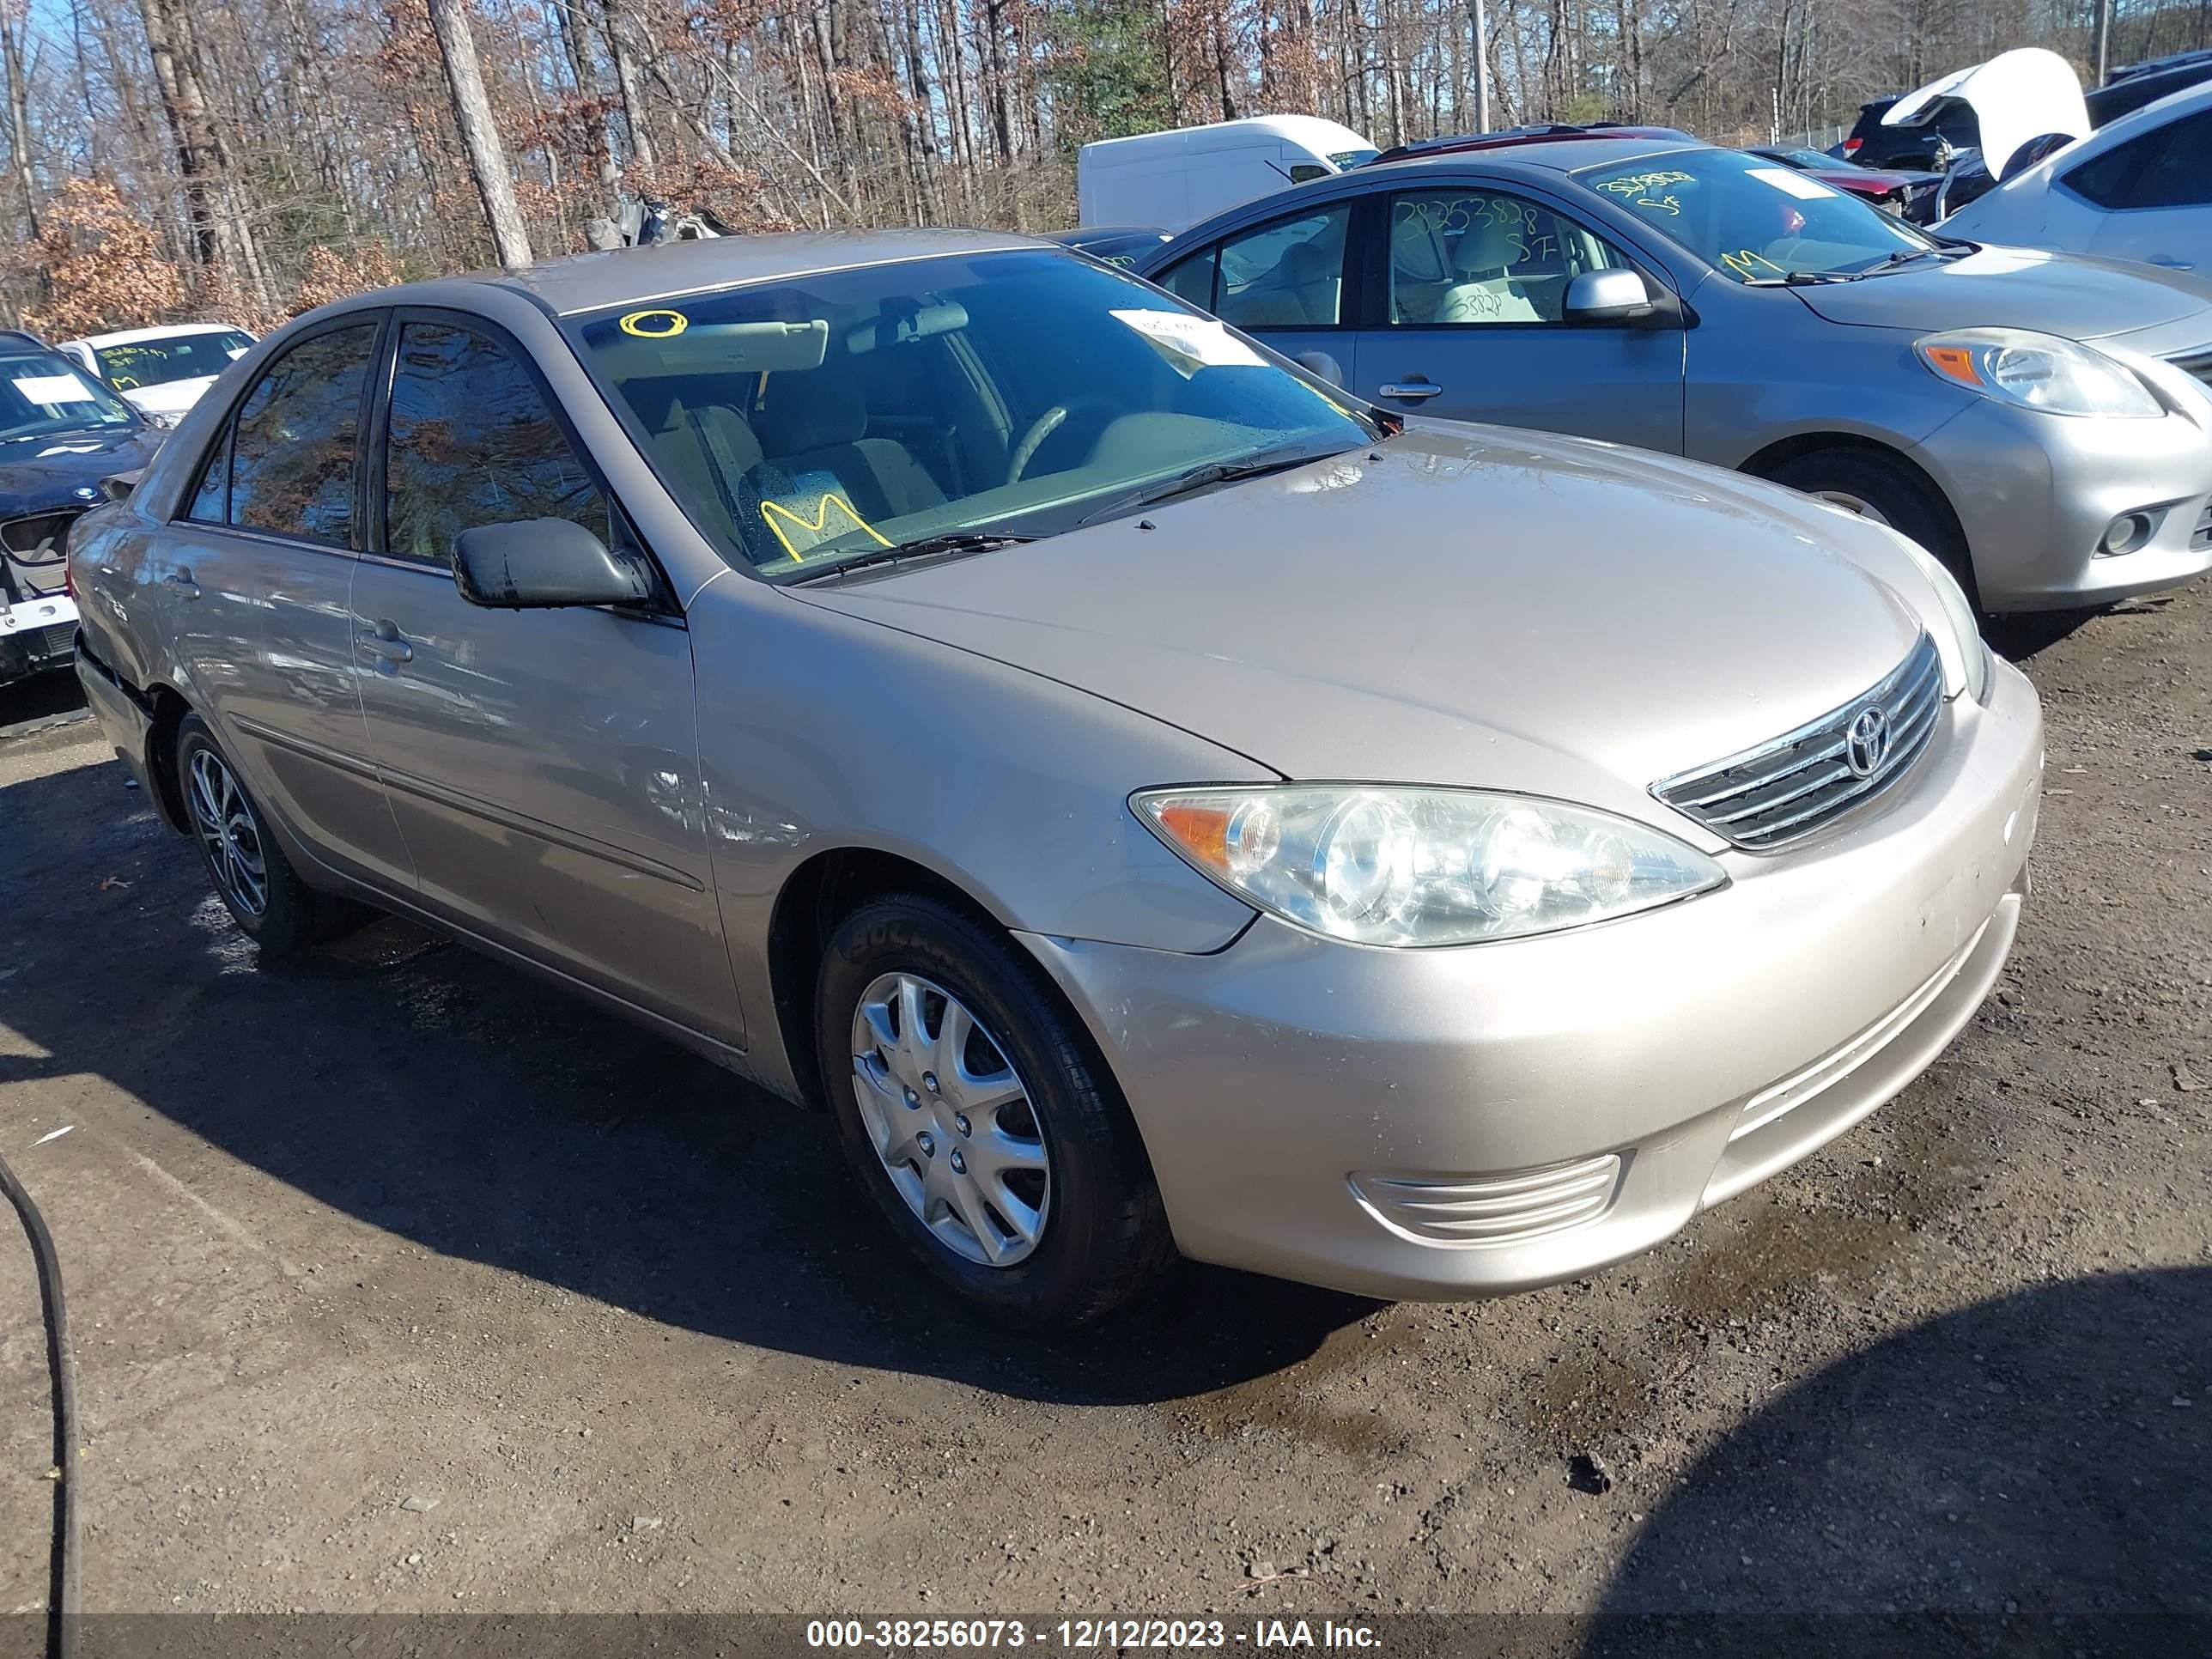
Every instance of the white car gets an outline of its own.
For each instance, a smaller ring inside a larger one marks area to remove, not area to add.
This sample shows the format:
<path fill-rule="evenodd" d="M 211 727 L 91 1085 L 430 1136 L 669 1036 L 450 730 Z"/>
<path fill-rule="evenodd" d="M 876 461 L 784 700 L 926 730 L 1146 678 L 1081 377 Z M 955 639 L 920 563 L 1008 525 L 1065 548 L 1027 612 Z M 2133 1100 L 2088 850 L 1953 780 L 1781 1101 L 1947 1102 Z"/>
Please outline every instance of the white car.
<path fill-rule="evenodd" d="M 2168 95 L 2102 127 L 2008 179 L 1939 223 L 1939 233 L 1965 240 L 2130 259 L 2212 276 L 2212 82 Z"/>
<path fill-rule="evenodd" d="M 200 323 L 167 325 L 103 334 L 61 343 L 58 349 L 80 365 L 102 379 L 157 426 L 173 427 L 229 363 L 245 354 L 254 343 L 254 335 L 228 324 Z"/>

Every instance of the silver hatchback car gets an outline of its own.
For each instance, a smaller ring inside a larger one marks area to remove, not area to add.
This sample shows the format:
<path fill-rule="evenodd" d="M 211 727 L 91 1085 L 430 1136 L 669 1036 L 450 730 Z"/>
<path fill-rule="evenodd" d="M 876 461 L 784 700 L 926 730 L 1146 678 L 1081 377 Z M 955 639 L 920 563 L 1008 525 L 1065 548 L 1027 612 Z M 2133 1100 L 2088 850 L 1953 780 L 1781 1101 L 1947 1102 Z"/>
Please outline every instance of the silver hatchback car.
<path fill-rule="evenodd" d="M 1791 485 L 1894 526 L 1942 558 L 1987 611 L 2031 611 L 2094 605 L 2189 581 L 2212 566 L 2212 287 L 2184 272 L 1938 240 L 1802 173 L 1753 155 L 1662 140 L 1579 137 L 1403 161 L 1303 185 L 1220 215 L 1138 259 L 1136 270 L 1387 409 L 1557 430 L 1686 455 Z"/>
<path fill-rule="evenodd" d="M 308 945 L 375 907 L 412 915 L 683 1041 L 782 1096 L 827 1103 L 861 1182 L 919 1259 L 963 1296 L 1014 1321 L 1063 1325 L 1125 1297 L 1170 1253 L 1386 1296 L 1457 1297 L 1540 1285 L 1628 1256 L 1839 1133 L 1903 1087 L 1972 1013 L 2014 939 L 2039 800 L 2041 720 L 2026 680 L 1985 651 L 1958 586 L 1905 538 L 1798 495 L 1700 465 L 1565 439 L 1382 417 L 1157 289 L 1071 252 L 1006 236 L 889 234 L 696 242 L 371 294 L 311 314 L 258 345 L 191 413 L 126 499 L 87 516 L 72 545 L 87 690 L 107 732 L 264 954 Z"/>

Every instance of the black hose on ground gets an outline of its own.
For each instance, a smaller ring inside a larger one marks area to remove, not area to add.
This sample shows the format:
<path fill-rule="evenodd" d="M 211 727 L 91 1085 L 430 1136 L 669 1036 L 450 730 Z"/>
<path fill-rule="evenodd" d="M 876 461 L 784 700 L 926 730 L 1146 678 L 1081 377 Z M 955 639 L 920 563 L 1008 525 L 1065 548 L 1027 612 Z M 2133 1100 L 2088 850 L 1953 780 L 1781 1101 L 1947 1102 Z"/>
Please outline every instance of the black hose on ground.
<path fill-rule="evenodd" d="M 77 1596 L 75 1486 L 76 1400 L 67 1337 L 63 1282 L 57 1250 L 42 1213 L 4 1159 L 0 1159 L 0 1186 L 19 1215 L 34 1256 L 48 1344 L 52 1403 L 54 1491 L 46 1648 L 48 1659 L 72 1659 Z"/>

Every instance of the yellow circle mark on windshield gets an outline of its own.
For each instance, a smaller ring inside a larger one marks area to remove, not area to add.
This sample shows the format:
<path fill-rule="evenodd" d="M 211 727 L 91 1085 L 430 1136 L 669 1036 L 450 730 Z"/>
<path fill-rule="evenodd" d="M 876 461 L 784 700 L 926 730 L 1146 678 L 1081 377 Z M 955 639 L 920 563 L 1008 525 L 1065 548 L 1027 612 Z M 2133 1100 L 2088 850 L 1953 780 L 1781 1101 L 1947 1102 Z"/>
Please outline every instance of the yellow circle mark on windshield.
<path fill-rule="evenodd" d="M 666 338 L 681 334 L 688 326 L 688 319 L 683 313 L 665 309 L 647 309 L 626 314 L 619 319 L 619 328 L 625 333 L 642 338 Z"/>

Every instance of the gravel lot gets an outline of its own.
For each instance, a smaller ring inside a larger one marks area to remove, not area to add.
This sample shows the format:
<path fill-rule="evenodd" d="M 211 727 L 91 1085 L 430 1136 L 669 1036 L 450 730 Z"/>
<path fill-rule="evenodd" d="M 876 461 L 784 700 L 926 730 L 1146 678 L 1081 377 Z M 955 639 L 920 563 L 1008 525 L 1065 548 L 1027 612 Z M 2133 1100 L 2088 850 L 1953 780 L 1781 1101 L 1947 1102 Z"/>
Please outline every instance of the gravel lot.
<path fill-rule="evenodd" d="M 1709 1215 L 1657 1254 L 1584 1282 L 1485 1305 L 1390 1307 L 1192 1267 L 1109 1325 L 1056 1346 L 981 1328 L 930 1291 L 866 1217 L 816 1118 L 757 1098 L 708 1065 L 394 921 L 301 967 L 264 974 L 174 839 L 81 722 L 0 740 L 0 1146 L 44 1206 L 66 1262 L 85 1431 L 83 1603 L 91 1610 L 765 1609 L 835 1613 L 1739 1611 L 2212 1611 L 2212 585 L 2021 643 L 2049 717 L 2050 793 L 2021 943 L 1996 996 L 1928 1077 L 1820 1157 Z M 44 1345 L 27 1249 L 0 1234 L 0 1613 L 42 1604 L 51 1491 Z"/>

